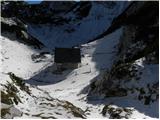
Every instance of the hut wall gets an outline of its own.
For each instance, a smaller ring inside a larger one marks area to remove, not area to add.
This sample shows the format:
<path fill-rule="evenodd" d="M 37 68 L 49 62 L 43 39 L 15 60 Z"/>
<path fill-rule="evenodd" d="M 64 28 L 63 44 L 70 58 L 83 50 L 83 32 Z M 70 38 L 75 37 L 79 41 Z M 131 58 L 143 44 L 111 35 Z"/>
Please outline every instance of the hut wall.
<path fill-rule="evenodd" d="M 58 70 L 67 69 L 74 69 L 79 67 L 80 63 L 57 63 L 56 65 Z"/>

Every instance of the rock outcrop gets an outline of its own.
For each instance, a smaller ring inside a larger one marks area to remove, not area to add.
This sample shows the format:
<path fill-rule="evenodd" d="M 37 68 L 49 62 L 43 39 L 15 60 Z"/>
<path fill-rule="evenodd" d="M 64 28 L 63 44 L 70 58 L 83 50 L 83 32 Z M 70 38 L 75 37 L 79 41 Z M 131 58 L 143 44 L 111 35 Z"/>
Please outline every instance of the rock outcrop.
<path fill-rule="evenodd" d="M 8 74 L 10 78 L 12 80 L 5 85 L 2 85 L 1 97 L 1 105 L 2 103 L 1 110 L 2 116 L 0 117 L 7 119 L 11 119 L 17 117 L 21 117 L 22 115 L 29 116 L 27 117 L 31 116 L 35 118 L 40 118 L 44 119 L 51 118 L 56 118 L 60 116 L 64 116 L 64 118 L 71 118 L 69 117 L 78 118 L 86 118 L 85 112 L 80 108 L 77 107 L 68 101 L 55 99 L 50 96 L 49 93 L 46 92 L 42 90 L 35 86 L 31 86 L 25 83 L 25 80 L 17 76 L 13 73 L 8 73 Z M 40 92 L 40 96 L 35 96 L 35 92 L 36 90 L 39 94 Z M 23 104 L 27 104 L 28 105 L 24 107 Z M 32 103 L 32 104 L 29 108 L 30 103 Z M 36 108 L 36 112 L 35 110 Z"/>
<path fill-rule="evenodd" d="M 102 95 L 105 97 L 119 97 L 126 96 L 134 91 L 137 91 L 139 95 L 140 94 L 140 90 L 145 88 L 143 88 L 139 86 L 136 86 L 137 82 L 144 81 L 143 75 L 147 73 L 146 72 L 145 70 L 142 66 L 137 64 L 137 62 L 139 62 L 144 65 L 144 67 L 150 64 L 158 64 L 159 62 L 159 51 L 158 40 L 159 42 L 158 33 L 159 31 L 158 26 L 159 28 L 158 21 L 158 2 L 133 2 L 126 10 L 126 11 L 116 18 L 115 19 L 105 35 L 108 34 L 121 26 L 123 26 L 123 34 L 121 37 L 120 42 L 117 47 L 118 51 L 117 56 L 110 70 L 106 71 L 103 76 L 96 78 L 96 80 L 95 81 L 91 83 L 91 89 L 88 96 L 97 94 Z M 151 99 L 148 101 L 154 101 L 153 94 L 158 95 L 158 87 L 156 87 L 155 90 L 149 89 L 150 92 L 146 92 L 150 95 L 144 95 L 142 98 L 146 99 L 147 98 Z M 156 82 L 154 80 L 152 84 L 148 83 L 149 86 L 154 86 L 154 84 L 159 84 Z M 146 90 L 147 88 L 147 81 L 146 83 Z M 128 85 L 132 83 L 132 86 Z M 101 37 L 104 36 L 103 34 Z M 147 66 L 146 69 L 148 69 Z M 146 104 L 146 102 L 143 103 Z M 157 97 L 156 100 L 158 99 Z M 148 104 L 151 102 L 147 103 Z"/>
<path fill-rule="evenodd" d="M 18 39 L 18 41 L 28 45 L 34 46 L 34 47 L 39 49 L 44 46 L 40 41 L 31 35 L 27 32 L 27 25 L 17 18 L 15 17 L 7 18 L 1 17 L 1 28 L 2 36 L 4 36 L 8 37 L 10 36 L 6 36 L 6 34 L 7 32 L 11 34 L 15 34 L 13 35 L 16 36 Z"/>

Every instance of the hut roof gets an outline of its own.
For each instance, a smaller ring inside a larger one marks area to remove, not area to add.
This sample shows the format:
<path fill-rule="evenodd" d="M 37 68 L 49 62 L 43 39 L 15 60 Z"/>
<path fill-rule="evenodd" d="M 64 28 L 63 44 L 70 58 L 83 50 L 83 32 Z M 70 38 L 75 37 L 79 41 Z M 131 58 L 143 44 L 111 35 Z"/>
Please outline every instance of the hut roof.
<path fill-rule="evenodd" d="M 55 48 L 55 62 L 58 63 L 80 63 L 81 61 L 80 49 L 78 48 Z"/>

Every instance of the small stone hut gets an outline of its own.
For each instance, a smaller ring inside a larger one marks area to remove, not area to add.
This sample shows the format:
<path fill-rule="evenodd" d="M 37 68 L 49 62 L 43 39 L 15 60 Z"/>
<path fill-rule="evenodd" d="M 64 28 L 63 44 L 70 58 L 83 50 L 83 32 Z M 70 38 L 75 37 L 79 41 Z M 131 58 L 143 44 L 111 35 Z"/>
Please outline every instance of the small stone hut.
<path fill-rule="evenodd" d="M 78 68 L 81 62 L 81 58 L 80 49 L 78 48 L 55 48 L 55 62 L 58 70 L 69 69 L 73 69 Z"/>

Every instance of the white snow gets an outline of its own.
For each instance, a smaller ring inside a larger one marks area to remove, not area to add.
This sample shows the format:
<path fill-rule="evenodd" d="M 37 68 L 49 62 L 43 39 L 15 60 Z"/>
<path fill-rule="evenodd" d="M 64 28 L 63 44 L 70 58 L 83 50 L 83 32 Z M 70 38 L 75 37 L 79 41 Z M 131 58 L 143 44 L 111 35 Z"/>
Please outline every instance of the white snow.
<path fill-rule="evenodd" d="M 65 71 L 62 75 L 56 75 L 52 73 L 55 69 L 55 66 L 53 62 L 53 57 L 48 58 L 47 61 L 40 62 L 35 64 L 31 59 L 31 55 L 40 52 L 32 49 L 29 47 L 16 41 L 12 41 L 7 38 L 1 36 L 1 42 L 3 46 L 1 50 L 2 60 L 2 65 L 3 71 L 1 74 L 3 79 L 0 80 L 0 82 L 4 85 L 6 80 L 10 81 L 6 73 L 12 72 L 18 76 L 29 80 L 25 81 L 31 85 L 35 85 L 38 86 L 38 90 L 36 87 L 31 88 L 34 95 L 39 98 L 45 96 L 45 93 L 49 94 L 51 97 L 60 99 L 61 100 L 66 100 L 70 102 L 84 110 L 89 110 L 86 112 L 87 118 L 104 118 L 100 113 L 104 104 L 102 103 L 109 103 L 111 102 L 118 106 L 125 106 L 136 109 L 133 113 L 131 118 L 151 118 L 142 112 L 137 110 L 134 106 L 145 109 L 141 111 L 146 111 L 150 109 L 149 113 L 153 110 L 152 108 L 156 108 L 156 104 L 152 105 L 153 106 L 144 107 L 141 103 L 136 101 L 130 97 L 116 98 L 110 98 L 106 100 L 100 99 L 95 99 L 95 101 L 87 102 L 86 97 L 87 94 L 81 94 L 81 91 L 90 83 L 92 79 L 99 75 L 105 69 L 110 68 L 114 59 L 115 54 L 115 46 L 117 45 L 123 29 L 120 29 L 115 32 L 99 40 L 86 44 L 82 45 L 82 53 L 85 57 L 82 57 L 82 63 L 81 67 L 72 71 L 70 70 Z M 48 116 L 48 112 L 53 113 L 52 111 L 47 111 L 48 106 L 42 109 L 41 106 L 36 106 L 39 104 L 34 101 L 32 97 L 28 96 L 22 94 L 19 96 L 23 96 L 25 101 L 21 105 L 20 103 L 18 108 L 23 109 L 27 112 L 32 113 L 32 115 L 39 113 L 41 109 L 45 115 Z M 154 66 L 149 66 L 151 71 L 146 72 L 143 79 L 147 79 L 151 82 L 158 79 L 153 77 L 157 75 L 156 71 L 159 71 L 155 69 L 154 70 Z M 64 118 L 65 114 L 68 116 L 72 116 L 63 111 L 63 115 L 57 116 L 60 118 Z M 24 119 L 25 118 L 30 116 L 23 115 Z M 47 91 L 40 93 L 40 90 Z M 141 59 L 137 64 L 141 64 Z M 143 87 L 144 82 L 140 83 Z M 150 73 L 154 71 L 155 74 Z M 26 99 L 29 98 L 26 103 Z M 38 100 L 37 102 L 43 102 Z M 152 70 L 153 67 L 153 71 Z"/>
<path fill-rule="evenodd" d="M 39 114 L 43 114 L 43 116 L 54 116 L 58 118 L 74 118 L 74 116 L 62 107 L 55 105 L 59 102 L 57 99 L 61 100 L 65 100 L 70 102 L 85 111 L 86 109 L 86 113 L 87 118 L 107 118 L 102 116 L 101 111 L 105 104 L 112 104 L 116 107 L 126 107 L 134 109 L 133 113 L 130 118 L 153 118 L 157 117 L 158 102 L 148 106 L 144 106 L 139 100 L 134 99 L 134 96 L 118 97 L 104 99 L 100 98 L 93 98 L 92 101 L 87 101 L 87 93 L 83 92 L 90 83 L 93 79 L 111 67 L 116 56 L 116 46 L 118 43 L 122 33 L 122 28 L 109 35 L 103 38 L 90 43 L 81 45 L 82 56 L 82 62 L 80 67 L 74 70 L 67 70 L 60 74 L 54 74 L 55 69 L 54 60 L 54 56 L 48 55 L 47 58 L 40 62 L 36 63 L 31 59 L 31 54 L 37 54 L 44 50 L 36 50 L 23 44 L 16 41 L 10 39 L 5 37 L 1 36 L 1 45 L 2 67 L 0 84 L 6 84 L 6 81 L 11 81 L 7 74 L 8 72 L 12 72 L 16 75 L 25 79 L 28 84 L 33 94 L 32 96 L 27 95 L 25 92 L 21 91 L 19 95 L 23 101 L 15 106 L 19 109 L 25 113 L 31 114 L 29 115 L 25 114 L 20 118 L 37 118 L 37 116 L 33 117 L 34 115 Z M 95 32 L 91 32 L 90 30 L 95 28 L 90 28 L 84 32 L 83 36 L 80 39 L 77 35 L 84 30 L 80 28 L 78 33 L 73 35 L 68 34 L 64 34 L 64 36 L 57 36 L 62 33 L 61 28 L 53 28 L 50 32 L 48 25 L 45 30 L 43 25 L 44 35 L 42 32 L 41 28 L 36 28 L 32 32 L 35 34 L 40 35 L 41 40 L 44 39 L 48 39 L 48 40 L 43 42 L 50 47 L 63 44 L 67 46 L 71 46 L 75 44 L 79 44 L 84 36 L 88 36 L 88 38 L 96 34 Z M 134 63 L 143 67 L 143 73 L 142 81 L 138 83 L 138 86 L 144 86 L 148 83 L 156 82 L 158 79 L 158 65 L 142 65 L 143 61 L 141 58 Z M 86 20 L 90 18 L 85 18 L 85 24 L 83 22 L 81 28 L 89 28 L 84 25 L 90 23 Z M 56 109 L 54 109 L 48 105 L 44 105 L 47 103 L 54 104 Z M 64 38 L 68 38 L 68 35 L 71 41 L 64 42 Z M 98 28 L 103 28 L 101 24 L 93 26 Z M 49 98 L 49 99 L 53 98 L 56 100 L 50 101 L 45 99 L 43 97 Z M 91 23 L 93 25 L 93 22 L 98 23 L 96 20 Z M 52 41 L 54 35 L 55 40 Z M 76 42 L 73 38 L 77 38 Z M 87 39 L 83 39 L 85 43 Z M 59 44 L 56 40 L 60 40 Z M 48 38 L 45 36 L 49 36 Z M 37 31 L 37 33 L 34 32 Z"/>
<path fill-rule="evenodd" d="M 40 71 L 38 70 L 42 69 L 42 65 L 44 67 L 47 67 L 47 64 L 49 64 L 49 62 L 35 63 L 31 60 L 31 55 L 41 51 L 37 51 L 30 48 L 23 44 L 16 41 L 15 42 L 13 37 L 13 41 L 6 38 L 2 36 L 1 37 L 1 43 L 2 47 L 1 52 L 2 60 L 1 58 L 2 64 L 2 68 L 3 74 L 5 74 L 9 72 L 13 72 L 14 73 L 20 77 L 23 77 L 25 79 L 29 78 L 35 72 Z M 2 83 L 2 80 L 1 81 Z"/>

